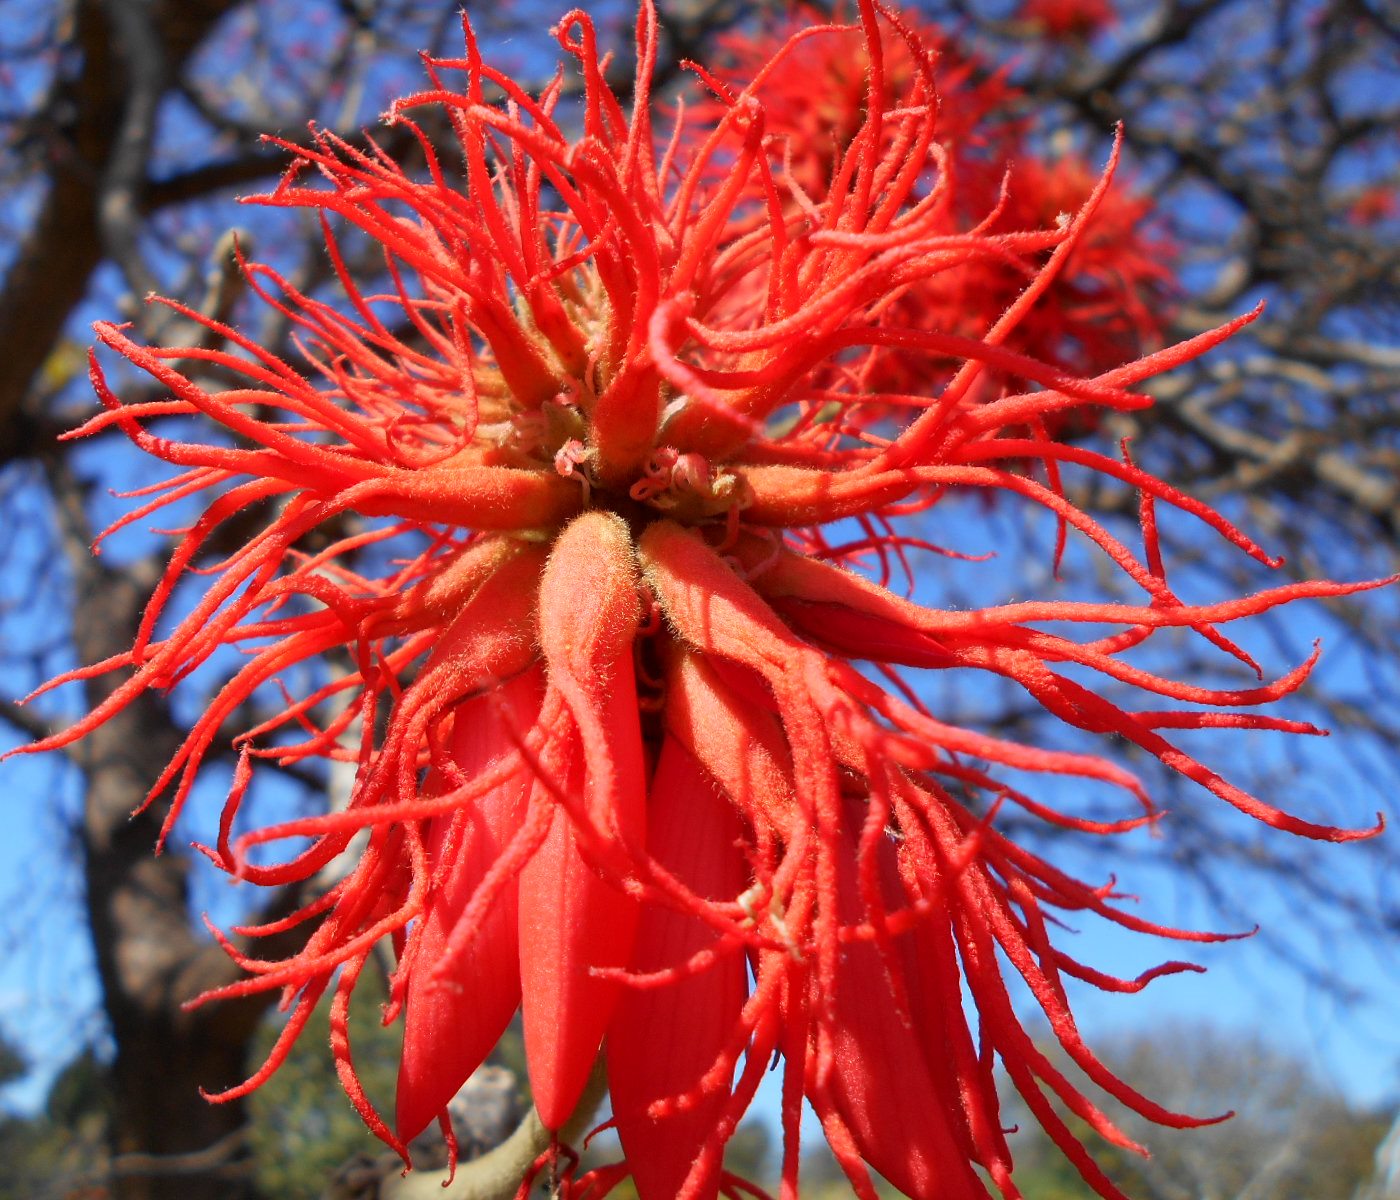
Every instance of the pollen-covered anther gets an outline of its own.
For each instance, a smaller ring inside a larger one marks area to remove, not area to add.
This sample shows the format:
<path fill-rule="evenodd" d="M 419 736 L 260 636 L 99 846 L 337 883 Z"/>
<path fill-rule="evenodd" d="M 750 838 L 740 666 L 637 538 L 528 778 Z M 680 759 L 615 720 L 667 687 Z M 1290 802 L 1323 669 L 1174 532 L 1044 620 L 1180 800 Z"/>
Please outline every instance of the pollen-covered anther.
<path fill-rule="evenodd" d="M 535 410 L 513 414 L 510 419 L 479 425 L 477 429 L 477 438 L 503 449 L 511 449 L 533 454 L 545 443 L 548 432 L 544 414 Z"/>
<path fill-rule="evenodd" d="M 755 925 L 759 923 L 758 907 L 767 891 L 766 887 L 756 883 L 736 897 L 736 902 L 746 915 L 748 923 Z"/>
<path fill-rule="evenodd" d="M 589 501 L 591 489 L 590 466 L 595 456 L 593 452 L 577 439 L 569 439 L 554 454 L 554 469 L 560 477 L 576 479 L 583 487 L 585 504 Z"/>
<path fill-rule="evenodd" d="M 768 887 L 756 883 L 736 897 L 736 903 L 746 915 L 746 923 L 758 929 L 767 922 L 778 942 L 782 944 L 793 961 L 800 963 L 804 961 L 801 948 L 788 927 L 785 907 L 777 897 L 772 895 Z M 767 904 L 763 904 L 766 896 Z"/>
<path fill-rule="evenodd" d="M 641 477 L 629 489 L 630 498 L 648 504 L 684 521 L 705 519 L 746 507 L 748 502 L 748 486 L 739 476 L 723 469 L 715 470 L 704 455 L 693 452 L 682 452 L 668 446 L 658 449 L 648 460 Z"/>
<path fill-rule="evenodd" d="M 739 97 L 735 103 L 733 120 L 737 130 L 745 131 L 758 122 L 762 120 L 764 111 L 761 103 L 754 95 L 744 95 Z"/>

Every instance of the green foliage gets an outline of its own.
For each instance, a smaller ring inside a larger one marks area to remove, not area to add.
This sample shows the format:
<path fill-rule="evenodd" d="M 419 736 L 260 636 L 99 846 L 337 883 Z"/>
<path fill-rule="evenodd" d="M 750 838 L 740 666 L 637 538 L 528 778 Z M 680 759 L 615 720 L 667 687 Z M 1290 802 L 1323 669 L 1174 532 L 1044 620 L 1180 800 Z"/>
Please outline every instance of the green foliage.
<path fill-rule="evenodd" d="M 45 1102 L 45 1112 L 49 1122 L 60 1127 L 77 1128 L 86 1121 L 96 1121 L 104 1125 L 111 1110 L 112 1096 L 106 1069 L 91 1048 L 85 1049 L 62 1069 L 52 1085 Z"/>
<path fill-rule="evenodd" d="M 1195 1026 L 1171 1026 L 1123 1038 L 1104 1047 L 1103 1059 L 1143 1093 L 1177 1112 L 1209 1116 L 1227 1105 L 1237 1110 L 1233 1119 L 1205 1128 L 1178 1131 L 1149 1124 L 1104 1097 L 1102 1107 L 1128 1136 L 1149 1148 L 1151 1158 L 1142 1158 L 1095 1135 L 1082 1120 L 1062 1112 L 1066 1122 L 1113 1181 L 1133 1200 L 1190 1200 L 1195 1197 L 1235 1200 L 1351 1200 L 1372 1176 L 1376 1148 L 1389 1127 L 1394 1114 L 1354 1109 L 1331 1091 L 1298 1058 L 1249 1033 Z M 1022 1192 L 1036 1200 L 1094 1200 L 1094 1194 L 1031 1118 L 1017 1114 L 1020 1131 L 1011 1142 Z"/>
<path fill-rule="evenodd" d="M 377 1157 L 385 1151 L 347 1101 L 338 1081 L 328 1041 L 304 1036 L 296 1041 L 287 1059 L 270 1081 L 250 1097 L 250 1146 L 255 1164 L 255 1180 L 260 1191 L 279 1200 L 317 1200 L 333 1172 L 357 1153 Z M 391 1121 L 401 1034 L 399 1023 L 385 1029 L 381 1022 L 382 991 L 367 977 L 357 991 L 350 1013 L 350 1040 L 356 1071 L 373 1105 Z M 271 1049 L 281 1025 L 270 1021 L 260 1033 L 252 1052 L 255 1061 L 260 1061 Z M 311 1018 L 312 1028 L 327 1028 L 329 1001 Z"/>
<path fill-rule="evenodd" d="M 774 1140 L 767 1126 L 751 1117 L 739 1126 L 726 1147 L 724 1161 L 726 1169 L 748 1180 L 757 1181 L 767 1179 L 773 1174 Z"/>
<path fill-rule="evenodd" d="M 1374 1168 L 1376 1149 L 1391 1127 L 1394 1114 L 1379 1109 L 1368 1112 L 1356 1112 L 1334 1101 L 1319 1116 L 1310 1139 L 1311 1151 L 1292 1173 L 1295 1184 L 1295 1195 L 1324 1200 L 1334 1196 L 1349 1200 L 1357 1193 L 1360 1182 L 1370 1179 Z"/>
<path fill-rule="evenodd" d="M 41 1112 L 33 1117 L 0 1115 L 0 1200 L 30 1200 L 51 1196 L 72 1200 L 93 1200 L 106 1195 L 103 1167 L 107 1155 L 105 1142 L 110 1096 L 102 1066 L 93 1051 L 85 1049 L 57 1076 Z M 0 1086 L 23 1079 L 29 1065 L 20 1049 L 0 1038 Z"/>
<path fill-rule="evenodd" d="M 1146 1161 L 1098 1139 L 1075 1118 L 1066 1118 L 1111 1177 L 1134 1200 L 1182 1200 L 1203 1195 L 1228 1200 L 1352 1200 L 1372 1175 L 1375 1150 L 1394 1117 L 1390 1112 L 1357 1110 L 1327 1090 L 1300 1061 L 1261 1040 L 1198 1027 L 1175 1027 L 1120 1039 L 1104 1055 L 1157 1100 L 1186 1111 L 1203 1112 L 1223 1096 L 1240 1111 L 1234 1120 L 1213 1128 L 1191 1131 L 1157 1130 L 1115 1111 L 1128 1135 L 1146 1142 L 1154 1156 Z M 278 1074 L 252 1098 L 250 1137 L 259 1191 L 270 1200 L 318 1200 L 331 1176 L 358 1153 L 377 1159 L 385 1150 L 364 1127 L 340 1090 L 328 1044 L 302 1038 Z M 0 1118 L 0 1200 L 92 1200 L 108 1194 L 105 1173 L 110 1092 L 101 1058 L 85 1048 L 59 1073 L 39 1114 Z M 1031 1200 L 1093 1200 L 1093 1193 L 1033 1122 L 1017 1114 L 1020 1130 L 1012 1139 L 1020 1187 Z M 391 1113 L 400 1035 L 397 1027 L 383 1028 L 375 995 L 367 983 L 363 1002 L 350 1012 L 355 1063 L 371 1099 L 386 1115 Z M 732 1138 L 726 1158 L 728 1169 L 774 1191 L 779 1168 L 771 1127 L 751 1119 Z M 852 1193 L 823 1142 L 811 1145 L 802 1162 L 802 1200 L 846 1200 Z M 511 1028 L 493 1058 L 502 1065 L 524 1071 L 519 1027 Z M 20 1051 L 0 1040 L 0 1081 L 22 1078 L 26 1064 Z M 616 1144 L 603 1137 L 589 1163 L 615 1160 Z M 278 1030 L 272 1021 L 260 1036 L 259 1054 L 269 1050 Z M 629 1181 L 614 1193 L 615 1200 L 636 1200 Z M 881 1196 L 898 1195 L 881 1183 Z"/>
<path fill-rule="evenodd" d="M 0 1033 L 0 1087 L 22 1078 L 28 1070 L 28 1063 L 22 1052 Z"/>

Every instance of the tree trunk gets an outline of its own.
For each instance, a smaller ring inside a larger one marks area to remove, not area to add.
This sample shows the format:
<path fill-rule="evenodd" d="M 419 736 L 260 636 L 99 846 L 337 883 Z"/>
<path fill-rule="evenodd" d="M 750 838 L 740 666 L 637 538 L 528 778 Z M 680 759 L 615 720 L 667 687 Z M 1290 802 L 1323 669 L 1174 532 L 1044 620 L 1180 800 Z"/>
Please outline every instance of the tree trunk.
<path fill-rule="evenodd" d="M 136 817 L 131 816 L 179 745 L 179 735 L 163 704 L 148 699 L 126 708 L 77 747 L 77 760 L 86 772 L 85 835 L 86 899 L 105 1006 L 117 1052 L 111 1071 L 115 1100 L 112 1135 L 115 1194 L 122 1200 L 237 1200 L 254 1195 L 238 1135 L 247 1117 L 240 1101 L 211 1106 L 200 1097 L 199 1089 L 218 1090 L 240 1081 L 246 1073 L 247 1044 L 268 1001 L 258 998 L 187 1012 L 181 1005 L 201 990 L 237 978 L 238 970 L 211 940 L 196 936 L 188 909 L 189 859 L 173 848 L 157 858 L 153 850 L 164 807 L 160 802 Z M 131 578 L 140 572 L 113 574 L 90 560 L 81 582 L 76 627 L 82 661 L 97 661 L 130 647 L 149 582 Z M 119 677 L 105 677 L 88 684 L 88 702 L 95 706 L 119 683 Z"/>

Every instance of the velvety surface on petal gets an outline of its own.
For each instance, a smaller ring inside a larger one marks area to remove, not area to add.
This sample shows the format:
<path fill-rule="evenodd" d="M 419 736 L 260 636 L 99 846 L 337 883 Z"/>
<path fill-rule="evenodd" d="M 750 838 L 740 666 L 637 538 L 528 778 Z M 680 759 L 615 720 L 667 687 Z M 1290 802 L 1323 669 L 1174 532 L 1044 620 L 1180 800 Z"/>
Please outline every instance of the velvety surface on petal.
<path fill-rule="evenodd" d="M 498 858 L 520 820 L 531 778 L 523 771 L 457 813 L 434 818 L 425 836 L 434 870 L 443 872 L 441 886 L 431 890 L 416 938 L 415 956 L 407 988 L 404 1046 L 397 1091 L 397 1131 L 405 1142 L 424 1130 L 496 1044 L 520 1002 L 516 886 L 508 885 L 447 978 L 435 978 L 435 969 L 455 925 L 489 866 Z M 456 708 L 448 747 L 454 763 L 468 778 L 514 748 L 505 723 L 527 729 L 537 715 L 543 689 L 539 670 L 516 677 L 492 696 L 477 697 Z M 443 780 L 430 774 L 428 791 L 443 789 Z"/>
<path fill-rule="evenodd" d="M 864 1159 L 913 1200 L 956 1200 L 987 1197 L 988 1193 L 973 1171 L 954 1125 L 959 1113 L 940 1092 L 907 1011 L 901 1011 L 891 984 L 891 966 L 903 982 L 902 954 L 893 949 L 888 963 L 873 940 L 852 940 L 842 948 L 837 977 L 834 1022 L 828 1032 L 834 1061 L 828 1095 L 812 1096 L 819 1113 L 832 1103 L 854 1138 Z M 854 922 L 863 910 L 857 883 L 854 847 L 847 844 L 838 858 L 838 884 L 843 920 Z M 876 850 L 892 864 L 893 845 L 883 841 Z"/>
<path fill-rule="evenodd" d="M 618 994 L 618 982 L 591 974 L 592 969 L 627 967 L 637 920 L 638 902 L 602 876 L 583 856 L 573 821 L 562 807 L 556 808 L 546 840 L 522 871 L 519 881 L 521 961 L 524 1027 L 530 1081 L 540 1118 L 548 1128 L 557 1129 L 571 1116 L 596 1058 Z M 556 783 L 576 796 L 583 788 L 583 753 L 575 741 Z"/>
<path fill-rule="evenodd" d="M 693 1096 L 698 1080 L 715 1064 L 737 1021 L 746 991 L 744 953 L 732 949 L 704 969 L 659 987 L 624 987 L 608 1032 L 607 1055 L 609 1086 L 617 1128 L 641 1200 L 674 1200 L 716 1126 L 728 1089 Z M 703 899 L 733 900 L 748 884 L 748 868 L 738 846 L 743 831 L 735 810 L 713 780 L 676 738 L 666 737 L 653 779 L 649 809 L 648 850 L 653 859 Z M 695 915 L 660 903 L 646 906 L 639 922 L 631 970 L 640 975 L 675 970 L 718 941 L 717 931 Z M 684 1194 L 704 1200 L 717 1196 L 719 1156 Z M 685 1109 L 649 1116 L 651 1104 L 686 1096 Z"/>
<path fill-rule="evenodd" d="M 615 515 L 594 511 L 577 518 L 561 533 L 550 554 L 540 586 L 539 636 L 547 667 L 550 691 L 563 701 L 580 736 L 586 763 L 584 798 L 589 817 L 599 836 L 621 855 L 630 847 L 639 849 L 645 822 L 646 769 L 638 708 L 633 649 L 640 618 L 636 556 L 627 524 Z"/>
<path fill-rule="evenodd" d="M 528 1065 L 536 1106 L 546 1126 L 557 1130 L 572 1113 L 596 1058 L 617 997 L 618 983 L 592 973 L 595 968 L 626 968 L 631 955 L 639 902 L 622 888 L 632 849 L 641 850 L 646 829 L 645 776 L 632 649 L 640 614 L 634 551 L 625 523 L 610 514 L 590 512 L 575 520 L 556 540 L 540 586 L 540 635 L 548 672 L 546 708 L 550 739 L 533 804 L 557 804 L 546 840 L 520 874 L 523 1009 Z"/>

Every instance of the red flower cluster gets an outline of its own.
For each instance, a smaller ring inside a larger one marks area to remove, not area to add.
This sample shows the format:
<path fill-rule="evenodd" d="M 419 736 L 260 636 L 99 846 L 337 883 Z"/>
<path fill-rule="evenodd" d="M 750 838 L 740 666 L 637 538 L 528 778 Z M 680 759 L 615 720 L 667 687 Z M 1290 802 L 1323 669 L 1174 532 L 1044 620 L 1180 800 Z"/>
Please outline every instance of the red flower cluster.
<path fill-rule="evenodd" d="M 1035 148 L 1032 127 L 1016 113 L 1021 97 L 1000 72 L 964 50 L 957 41 L 911 17 L 903 25 L 931 58 L 938 111 L 932 148 L 938 168 L 917 186 L 936 192 L 939 229 L 950 235 L 971 229 L 995 233 L 1055 228 L 1081 209 L 1097 183 L 1097 172 L 1073 150 L 1047 161 Z M 1040 301 L 1006 334 L 1005 346 L 1076 375 L 1094 375 L 1161 345 L 1173 288 L 1174 247 L 1154 219 L 1148 196 L 1119 183 L 1099 200 L 1094 221 L 1061 263 Z M 721 40 L 722 62 L 714 85 L 723 97 L 684 109 L 706 130 L 745 89 L 761 104 L 768 133 L 790 186 L 783 198 L 795 213 L 826 188 L 837 162 L 863 128 L 871 59 L 857 26 L 836 37 L 813 9 L 801 8 L 767 37 L 731 36 Z M 1021 293 L 1053 247 L 1040 254 L 1022 253 L 999 262 L 980 256 L 890 294 L 880 320 L 889 326 L 935 329 L 980 339 Z M 839 370 L 858 373 L 867 413 L 882 392 L 894 407 L 922 406 L 930 389 L 945 382 L 952 370 L 919 352 L 884 346 L 839 360 Z M 882 29 L 880 78 L 886 110 L 896 111 L 917 81 L 918 61 L 908 39 L 892 25 Z M 1024 390 L 1026 381 L 988 364 L 982 371 L 976 394 L 993 400 L 1006 389 Z M 761 180 L 750 180 L 751 202 L 763 202 Z M 1063 415 L 1047 420 L 1049 434 L 1062 434 Z M 1091 414 L 1071 414 L 1079 425 Z M 885 129 L 887 144 L 899 127 Z M 814 95 L 810 80 L 823 81 Z"/>
<path fill-rule="evenodd" d="M 562 73 L 538 96 L 484 61 L 468 24 L 463 58 L 429 63 L 432 89 L 398 102 L 390 117 L 419 140 L 422 171 L 321 134 L 262 204 L 316 211 L 348 303 L 335 307 L 250 263 L 249 284 L 295 325 L 303 363 L 285 362 L 232 327 L 202 319 L 214 348 L 146 347 L 104 322 L 97 338 L 169 390 L 159 401 L 122 402 L 92 360 L 102 411 L 78 435 L 114 428 L 179 471 L 121 523 L 207 493 L 205 514 L 182 533 L 130 652 L 63 678 L 127 671 L 107 701 L 39 750 L 78 739 L 147 690 L 173 686 L 230 646 L 247 660 L 214 694 L 155 791 L 173 790 L 168 832 L 224 723 L 332 652 L 350 663 L 238 736 L 239 766 L 210 859 L 234 877 L 263 885 L 307 884 L 366 835 L 352 871 L 264 935 L 307 924 L 305 948 L 281 961 L 235 954 L 248 978 L 207 997 L 280 990 L 292 1014 L 266 1065 L 227 1097 L 254 1089 L 275 1070 L 327 992 L 340 1076 L 370 1128 L 399 1151 L 434 1118 L 522 1007 L 530 1080 L 545 1125 L 561 1127 L 601 1052 L 622 1147 L 643 1198 L 711 1197 L 734 1188 L 720 1157 L 772 1057 L 783 1058 L 784 1196 L 796 1196 L 798 1114 L 809 1099 L 858 1195 L 872 1198 L 871 1166 L 912 1197 L 1018 1196 L 992 1074 L 998 1061 L 1057 1143 L 1102 1196 L 1118 1195 L 1058 1114 L 1058 1102 L 1118 1145 L 1130 1143 L 1040 1049 L 1018 1019 L 1000 962 L 1014 966 L 1080 1072 L 1139 1113 L 1173 1126 L 1200 1122 L 1162 1109 L 1105 1070 L 1077 1034 L 1062 979 L 1130 992 L 1181 962 L 1123 981 L 1079 963 L 1050 940 L 1056 912 L 1090 911 L 1131 930 L 1208 941 L 1150 924 L 1005 836 L 997 813 L 1011 804 L 1054 826 L 1108 836 L 1154 819 L 1143 785 L 1111 760 L 1001 740 L 929 710 L 905 670 L 957 671 L 1013 681 L 1050 716 L 1091 735 L 1123 738 L 1269 826 L 1335 841 L 1363 835 L 1307 823 L 1242 792 L 1169 740 L 1175 728 L 1313 729 L 1248 710 L 1297 690 L 1313 662 L 1251 689 L 1219 691 L 1153 675 L 1124 657 L 1163 629 L 1187 629 L 1252 665 L 1218 627 L 1303 597 L 1344 595 L 1372 584 L 1299 583 L 1209 606 L 1185 605 L 1171 590 L 1156 543 L 1154 505 L 1175 505 L 1262 562 L 1265 554 L 1218 514 L 1127 461 L 1053 440 L 1043 432 L 1074 412 L 1149 406 L 1136 383 L 1207 351 L 1248 319 L 1096 375 L 1033 357 L 1021 341 L 1108 209 L 1111 167 L 1065 220 L 997 204 L 967 228 L 955 221 L 958 151 L 941 142 L 933 46 L 890 9 L 862 0 L 856 25 L 797 29 L 745 87 L 712 79 L 702 127 L 653 128 L 657 17 L 643 3 L 631 105 L 608 90 L 590 18 L 575 10 L 554 31 L 583 81 L 576 134 Z M 885 571 L 919 541 L 892 526 L 951 492 L 1007 493 L 1046 510 L 1097 547 L 1144 595 L 1138 605 L 1032 601 L 971 612 L 920 607 L 850 567 L 869 558 Z M 772 98 L 789 55 L 856 39 L 866 57 L 859 119 L 809 159 Z M 387 938 L 396 955 L 388 1017 L 404 1017 L 404 1053 L 394 1127 L 372 1110 L 357 1082 L 346 1032 L 350 999 L 369 954 Z M 266 761 L 350 760 L 358 773 L 346 810 L 242 830 L 239 805 Z M 1134 813 L 1109 823 L 1067 815 L 996 778 L 999 768 L 1093 781 L 1124 793 Z M 1136 552 L 1066 498 L 1058 479 L 1076 467 L 1139 492 L 1144 546 Z M 368 295 L 343 264 L 346 235 L 383 247 L 383 291 Z M 466 171 L 461 184 L 412 116 L 430 105 L 446 112 Z M 157 635 L 176 586 L 198 569 L 210 584 L 188 613 Z M 981 277 L 997 279 L 975 327 L 947 305 Z M 216 436 L 170 440 L 151 428 L 169 415 L 201 417 Z M 895 357 L 910 395 L 900 407 L 867 380 Z M 1124 708 L 1085 684 L 1091 676 L 1169 707 Z M 253 530 L 218 564 L 207 553 L 230 522 Z M 192 361 L 238 382 L 215 392 L 190 377 Z M 252 850 L 291 839 L 309 839 L 272 864 Z M 980 388 L 989 372 L 1022 390 Z"/>

